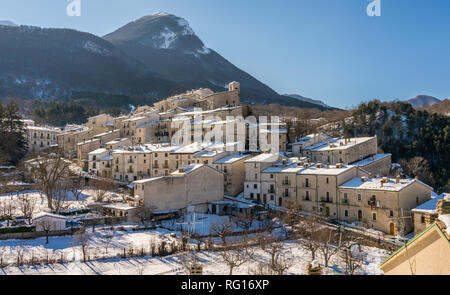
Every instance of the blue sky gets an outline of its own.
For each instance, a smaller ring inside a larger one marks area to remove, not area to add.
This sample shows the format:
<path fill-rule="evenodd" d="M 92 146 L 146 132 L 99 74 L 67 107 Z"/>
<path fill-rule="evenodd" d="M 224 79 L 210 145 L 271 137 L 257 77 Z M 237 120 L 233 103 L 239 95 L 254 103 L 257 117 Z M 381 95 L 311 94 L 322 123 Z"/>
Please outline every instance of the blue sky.
<path fill-rule="evenodd" d="M 369 17 L 365 12 L 370 0 L 222 0 L 82 0 L 81 17 L 70 17 L 65 13 L 69 0 L 0 0 L 0 20 L 10 20 L 16 23 L 46 27 L 72 28 L 102 36 L 137 18 L 160 11 L 168 12 L 185 18 L 207 47 L 214 49 L 237 66 L 259 79 L 280 93 L 295 93 L 323 101 L 337 107 L 355 106 L 361 102 L 376 98 L 383 100 L 404 99 L 420 94 L 426 94 L 442 98 L 450 97 L 450 0 L 381 0 L 381 17 Z"/>

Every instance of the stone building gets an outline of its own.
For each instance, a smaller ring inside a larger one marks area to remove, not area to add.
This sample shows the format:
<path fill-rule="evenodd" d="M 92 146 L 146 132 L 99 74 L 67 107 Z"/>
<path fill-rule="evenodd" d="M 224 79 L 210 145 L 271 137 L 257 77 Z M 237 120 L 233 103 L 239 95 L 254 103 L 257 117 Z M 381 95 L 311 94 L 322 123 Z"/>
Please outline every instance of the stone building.
<path fill-rule="evenodd" d="M 377 136 L 373 137 L 366 137 L 345 139 L 330 139 L 318 144 L 303 148 L 303 156 L 310 158 L 312 162 L 318 162 L 331 164 L 342 163 L 346 165 L 362 160 L 370 156 L 377 154 Z"/>
<path fill-rule="evenodd" d="M 414 234 L 416 235 L 420 233 L 430 226 L 434 222 L 435 222 L 438 216 L 438 212 L 437 207 L 440 200 L 447 199 L 450 206 L 450 194 L 443 194 L 436 196 L 432 197 L 432 199 L 426 202 L 411 210 L 413 215 L 414 225 Z"/>
<path fill-rule="evenodd" d="M 213 164 L 217 169 L 223 172 L 225 176 L 224 181 L 224 190 L 225 194 L 233 197 L 238 195 L 243 192 L 244 186 L 245 172 L 245 168 L 244 161 L 250 157 L 249 155 L 243 155 L 233 154 L 219 159 L 214 161 Z"/>
<path fill-rule="evenodd" d="M 450 210 L 439 215 L 435 222 L 434 222 L 424 230 L 418 234 L 405 245 L 396 251 L 384 261 L 381 263 L 380 268 L 386 275 L 450 275 Z"/>
<path fill-rule="evenodd" d="M 26 126 L 27 135 L 28 149 L 35 152 L 47 149 L 58 144 L 58 135 L 62 133 L 61 129 L 49 127 L 30 126 Z"/>
<path fill-rule="evenodd" d="M 249 159 L 245 160 L 244 164 L 245 170 L 244 193 L 244 198 L 252 200 L 261 201 L 262 193 L 262 182 L 261 175 L 264 170 L 269 167 L 274 163 L 278 162 L 282 157 L 278 154 L 263 153 Z"/>
<path fill-rule="evenodd" d="M 391 166 L 392 164 L 391 159 L 392 155 L 390 154 L 376 154 L 368 157 L 360 161 L 358 161 L 351 164 L 354 165 L 359 165 L 361 169 L 362 169 L 370 173 L 374 176 L 389 176 L 391 170 Z"/>
<path fill-rule="evenodd" d="M 420 181 L 415 179 L 389 178 L 385 177 L 381 178 L 377 178 L 357 177 L 339 185 L 339 194 L 337 202 L 340 205 L 338 219 L 344 221 L 351 223 L 355 223 L 368 228 L 372 228 L 392 235 L 407 234 L 413 230 L 412 214 L 411 209 L 415 208 L 429 200 L 430 200 L 432 188 Z"/>
<path fill-rule="evenodd" d="M 112 175 L 113 179 L 122 182 L 130 182 L 136 180 L 152 177 L 152 160 L 153 156 L 152 153 L 152 149 L 147 146 L 140 146 L 138 147 L 117 149 L 112 152 L 112 158 L 111 162 L 112 168 Z"/>
<path fill-rule="evenodd" d="M 196 205 L 223 200 L 224 194 L 224 176 L 222 172 L 208 165 L 191 165 L 182 167 L 177 171 L 172 173 L 168 176 L 158 177 L 148 179 L 140 180 L 134 182 L 134 195 L 143 199 L 144 208 L 151 211 L 156 212 L 171 210 L 179 210 Z"/>
<path fill-rule="evenodd" d="M 292 152 L 294 156 L 302 156 L 303 154 L 303 149 L 310 146 L 317 144 L 326 140 L 330 139 L 331 138 L 327 135 L 323 133 L 314 133 L 316 134 L 311 134 L 300 138 L 295 142 L 290 144 L 292 149 Z"/>
<path fill-rule="evenodd" d="M 107 114 L 100 114 L 100 115 L 89 117 L 86 125 L 94 134 L 98 134 L 113 130 L 114 128 L 114 118 L 111 116 Z"/>
<path fill-rule="evenodd" d="M 112 140 L 105 143 L 105 146 L 106 148 L 111 150 L 118 149 L 130 146 L 132 145 L 131 139 L 129 138 L 116 138 Z"/>

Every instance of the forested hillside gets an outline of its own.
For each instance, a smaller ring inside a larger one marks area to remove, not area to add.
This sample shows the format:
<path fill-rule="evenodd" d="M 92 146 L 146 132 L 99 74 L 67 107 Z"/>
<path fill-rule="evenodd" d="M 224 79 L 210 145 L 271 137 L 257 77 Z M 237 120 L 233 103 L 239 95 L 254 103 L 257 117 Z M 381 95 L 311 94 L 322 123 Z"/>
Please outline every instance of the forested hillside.
<path fill-rule="evenodd" d="M 401 163 L 406 173 L 412 177 L 416 176 L 433 186 L 437 190 L 448 190 L 450 186 L 450 175 L 449 171 L 450 163 L 450 117 L 437 114 L 431 114 L 426 111 L 414 109 L 410 104 L 400 102 L 384 103 L 375 100 L 368 103 L 363 103 L 353 112 L 353 123 L 345 126 L 344 131 L 347 136 L 360 136 L 377 135 L 379 146 L 383 152 L 392 153 L 392 161 Z"/>

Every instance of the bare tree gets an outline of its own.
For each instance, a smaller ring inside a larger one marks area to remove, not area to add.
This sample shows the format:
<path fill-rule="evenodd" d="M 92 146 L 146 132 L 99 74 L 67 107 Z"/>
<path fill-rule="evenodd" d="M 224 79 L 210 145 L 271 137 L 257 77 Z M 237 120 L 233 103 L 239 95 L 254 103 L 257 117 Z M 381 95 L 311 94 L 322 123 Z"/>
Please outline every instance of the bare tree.
<path fill-rule="evenodd" d="M 225 246 L 224 248 L 220 253 L 223 260 L 228 266 L 229 268 L 229 275 L 233 275 L 233 269 L 234 269 L 242 265 L 246 262 L 248 261 L 249 257 L 245 249 L 245 247 L 239 246 Z"/>
<path fill-rule="evenodd" d="M 75 233 L 74 237 L 74 241 L 76 245 L 80 246 L 82 252 L 83 258 L 83 262 L 84 262 L 88 261 L 90 240 L 91 234 L 88 233 L 84 227 L 83 227 Z"/>
<path fill-rule="evenodd" d="M 1 200 L 0 203 L 0 208 L 2 217 L 4 217 L 7 221 L 7 226 L 11 225 L 10 224 L 10 221 L 13 217 L 15 213 L 16 209 L 16 204 L 12 198 L 12 197 L 8 198 L 5 198 L 5 200 Z"/>
<path fill-rule="evenodd" d="M 115 230 L 113 229 L 109 230 L 104 230 L 101 235 L 101 241 L 105 249 L 105 253 L 108 254 L 108 249 L 111 244 L 113 239 L 115 235 Z"/>
<path fill-rule="evenodd" d="M 92 188 L 94 193 L 94 197 L 97 202 L 104 202 L 108 193 L 108 191 L 111 191 L 117 188 L 117 185 L 113 182 L 106 181 L 102 180 L 91 179 L 89 184 L 91 188 Z"/>
<path fill-rule="evenodd" d="M 36 227 L 38 227 L 38 226 L 43 229 L 41 230 L 44 231 L 46 235 L 46 244 L 50 243 L 49 242 L 49 233 L 52 229 L 53 227 L 53 223 L 49 220 L 44 218 L 36 222 Z"/>
<path fill-rule="evenodd" d="M 28 161 L 26 165 L 28 165 L 31 176 L 38 182 L 40 190 L 46 195 L 49 209 L 53 210 L 53 201 L 54 195 L 57 190 L 58 183 L 69 175 L 71 162 L 63 158 L 63 156 L 60 152 L 56 153 L 52 151 L 51 153 L 41 154 L 35 159 Z"/>
<path fill-rule="evenodd" d="M 299 238 L 298 242 L 301 248 L 305 250 L 310 252 L 312 260 L 315 260 L 316 253 L 320 246 L 318 239 L 319 232 L 321 226 L 317 217 L 313 216 L 309 216 L 303 221 L 299 229 L 298 233 L 300 238 Z"/>
<path fill-rule="evenodd" d="M 233 225 L 228 218 L 224 221 L 218 221 L 214 223 L 211 224 L 211 226 L 210 230 L 212 234 L 221 238 L 223 246 L 227 244 L 226 237 L 230 235 L 233 231 Z"/>
<path fill-rule="evenodd" d="M 83 178 L 79 177 L 71 177 L 69 183 L 68 188 L 67 186 L 68 191 L 70 191 L 74 197 L 76 201 L 79 201 L 82 194 L 82 189 L 85 185 L 85 181 Z"/>
<path fill-rule="evenodd" d="M 356 237 L 352 235 L 345 238 L 341 246 L 340 256 L 345 265 L 344 270 L 346 274 L 353 275 L 357 269 L 361 268 L 363 264 L 364 260 L 363 252 L 362 251 L 360 242 L 358 241 L 361 239 Z"/>
<path fill-rule="evenodd" d="M 36 206 L 36 201 L 35 199 L 30 197 L 28 194 L 24 194 L 17 192 L 17 196 L 19 209 L 23 215 L 25 219 L 29 220 L 28 221 L 28 224 L 32 224 L 31 223 L 32 216 Z"/>
<path fill-rule="evenodd" d="M 249 269 L 248 271 L 249 275 L 260 275 L 258 276 L 267 275 L 275 275 L 275 273 L 274 271 L 268 264 L 260 262 L 256 267 L 254 267 Z"/>
<path fill-rule="evenodd" d="M 287 211 L 285 212 L 284 212 L 282 220 L 284 224 L 283 228 L 285 232 L 286 238 L 288 238 L 294 233 L 296 233 L 297 227 L 300 222 L 301 219 L 299 214 L 300 208 L 301 207 L 294 202 L 289 202 L 287 207 Z"/>
<path fill-rule="evenodd" d="M 252 226 L 256 218 L 255 214 L 252 213 L 254 212 L 248 211 L 247 210 L 242 213 L 238 214 L 234 219 L 234 221 L 237 227 L 242 228 L 244 231 L 244 233 L 248 233 L 248 232 Z"/>
<path fill-rule="evenodd" d="M 338 248 L 332 243 L 336 241 L 336 234 L 333 230 L 329 229 L 327 229 L 320 232 L 319 237 L 319 251 L 322 255 L 324 262 L 325 267 L 328 267 L 329 262 L 334 255 L 338 252 Z"/>
<path fill-rule="evenodd" d="M 290 255 L 286 255 L 279 253 L 278 253 L 275 258 L 273 262 L 269 265 L 273 272 L 277 274 L 278 275 L 283 275 L 292 267 L 293 263 L 293 261 Z"/>

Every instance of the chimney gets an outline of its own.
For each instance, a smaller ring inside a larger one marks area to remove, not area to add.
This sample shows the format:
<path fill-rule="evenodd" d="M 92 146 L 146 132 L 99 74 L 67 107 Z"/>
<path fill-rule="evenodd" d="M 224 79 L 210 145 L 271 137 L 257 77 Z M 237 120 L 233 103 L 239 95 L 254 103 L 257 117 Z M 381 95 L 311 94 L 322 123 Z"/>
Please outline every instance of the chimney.
<path fill-rule="evenodd" d="M 365 176 L 362 176 L 361 179 L 362 182 L 365 182 L 369 179 Z"/>
<path fill-rule="evenodd" d="M 382 189 L 384 185 L 383 179 L 380 183 L 381 187 Z"/>
<path fill-rule="evenodd" d="M 445 199 L 440 199 L 437 204 L 436 206 L 436 210 L 439 216 L 444 215 L 450 214 L 450 201 Z"/>
<path fill-rule="evenodd" d="M 398 175 L 395 177 L 395 181 L 397 185 L 400 181 L 400 175 Z"/>

